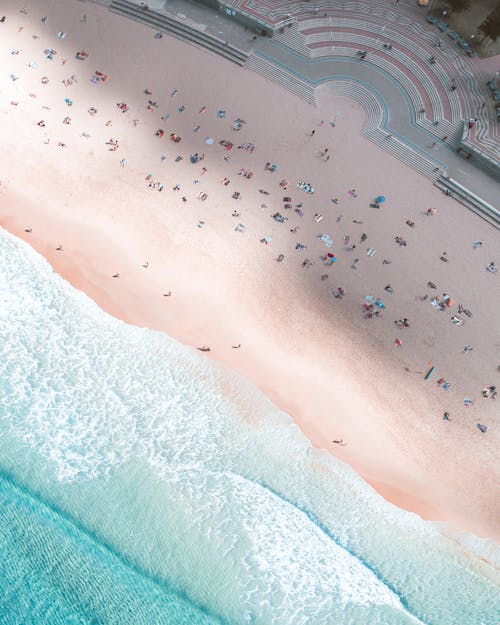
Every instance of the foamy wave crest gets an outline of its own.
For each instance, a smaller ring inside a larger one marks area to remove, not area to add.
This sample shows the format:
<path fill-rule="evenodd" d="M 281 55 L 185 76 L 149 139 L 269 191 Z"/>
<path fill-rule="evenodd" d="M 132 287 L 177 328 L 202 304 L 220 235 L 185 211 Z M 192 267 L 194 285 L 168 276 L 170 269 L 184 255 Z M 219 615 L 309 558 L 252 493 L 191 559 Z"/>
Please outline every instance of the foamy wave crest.
<path fill-rule="evenodd" d="M 232 624 L 313 625 L 496 625 L 500 606 L 495 568 L 463 551 L 435 526 L 388 504 L 344 464 L 325 453 L 316 453 L 291 420 L 249 383 L 162 334 L 129 326 L 112 318 L 53 273 L 45 261 L 22 242 L 0 230 L 0 428 L 11 443 L 0 444 L 0 464 L 48 500 L 155 579 L 162 580 Z M 30 470 L 17 467 L 11 450 L 18 444 L 34 451 L 25 454 Z"/>

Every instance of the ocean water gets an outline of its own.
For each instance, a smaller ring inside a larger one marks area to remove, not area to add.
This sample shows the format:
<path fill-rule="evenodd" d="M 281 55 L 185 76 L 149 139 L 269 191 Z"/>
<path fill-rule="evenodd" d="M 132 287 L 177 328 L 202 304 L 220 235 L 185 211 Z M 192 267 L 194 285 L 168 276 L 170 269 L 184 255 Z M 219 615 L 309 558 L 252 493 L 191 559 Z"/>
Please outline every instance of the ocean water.
<path fill-rule="evenodd" d="M 369 625 L 498 625 L 500 618 L 500 571 L 442 533 L 439 527 L 389 505 L 344 464 L 325 453 L 315 452 L 290 419 L 248 382 L 162 334 L 129 326 L 105 314 L 90 300 L 56 275 L 42 257 L 21 241 L 0 229 L 0 624 L 13 625 L 154 625 L 158 624 Z M 481 549 L 481 542 L 468 535 L 467 546 Z"/>

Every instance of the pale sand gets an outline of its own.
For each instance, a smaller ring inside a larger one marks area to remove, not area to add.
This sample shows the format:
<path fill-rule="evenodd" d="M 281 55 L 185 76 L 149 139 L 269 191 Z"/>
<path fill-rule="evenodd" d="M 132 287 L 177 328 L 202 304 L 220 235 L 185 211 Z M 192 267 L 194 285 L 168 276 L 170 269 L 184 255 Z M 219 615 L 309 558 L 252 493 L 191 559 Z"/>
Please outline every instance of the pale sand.
<path fill-rule="evenodd" d="M 2 128 L 0 224 L 29 242 L 50 260 L 56 270 L 111 314 L 138 325 L 162 330 L 189 346 L 210 345 L 212 356 L 250 379 L 292 417 L 316 447 L 327 449 L 348 463 L 391 501 L 428 519 L 447 521 L 455 527 L 499 539 L 498 403 L 481 397 L 481 388 L 499 383 L 499 277 L 483 270 L 488 261 L 499 263 L 499 233 L 460 205 L 448 199 L 424 179 L 359 136 L 364 114 L 354 102 L 332 97 L 325 88 L 316 110 L 253 73 L 171 38 L 153 39 L 153 32 L 90 4 L 39 1 L 26 17 L 17 12 L 21 5 L 10 0 L 2 10 L 8 19 L 1 27 L 0 111 Z M 461 328 L 449 321 L 457 306 L 440 313 L 418 296 L 445 293 L 474 312 Z M 379 319 L 363 320 L 361 304 L 366 293 L 381 297 L 387 307 Z M 254 154 L 236 148 L 227 154 L 217 143 L 221 139 L 257 145 Z M 283 209 L 283 195 L 303 203 L 304 217 Z M 95 68 L 110 75 L 109 83 L 94 86 L 88 81 Z M 149 172 L 166 186 L 162 193 L 148 188 L 145 177 Z M 320 254 L 334 250 L 339 260 L 330 268 L 323 267 Z M 312 183 L 317 193 L 311 197 L 295 187 L 300 178 Z M 367 206 L 380 192 L 388 198 L 380 211 Z M 112 137 L 120 141 L 120 150 L 111 153 L 103 143 Z M 190 152 L 206 153 L 205 160 L 195 165 L 188 163 Z M 46 61 L 41 53 L 48 46 L 59 51 L 54 61 Z M 398 331 L 393 321 L 408 316 L 412 327 Z M 335 243 L 329 250 L 315 235 L 327 232 Z M 342 248 L 345 233 L 358 246 L 352 253 Z M 160 108 L 148 113 L 146 87 Z M 236 116 L 247 121 L 240 133 L 230 129 Z M 235 174 L 242 166 L 255 172 L 251 181 Z M 344 300 L 336 300 L 331 292 L 340 285 L 347 291 Z M 282 225 L 270 219 L 275 210 L 290 218 Z M 274 175 L 263 171 L 267 160 L 280 164 Z M 86 62 L 76 61 L 75 52 L 83 49 L 91 53 Z M 316 153 L 328 146 L 331 160 L 323 163 Z M 76 74 L 79 83 L 65 88 L 60 81 Z M 422 378 L 432 362 L 437 371 L 427 383 Z M 184 138 L 177 146 L 167 138 L 173 130 Z M 442 376 L 452 383 L 447 392 L 435 383 Z M 398 233 L 409 241 L 401 248 L 393 240 Z M 115 103 L 126 102 L 131 110 L 122 115 Z M 216 108 L 227 109 L 227 119 L 216 119 Z M 277 185 L 284 177 L 291 182 L 285 193 Z M 308 244 L 307 252 L 294 251 L 295 242 Z M 423 214 L 432 205 L 439 209 L 433 218 Z M 226 175 L 232 180 L 228 188 L 216 182 Z M 316 263 L 309 270 L 301 267 L 305 257 Z M 163 140 L 153 136 L 158 127 L 167 131 Z M 476 428 L 478 421 L 490 427 L 485 435 Z M 195 199 L 200 191 L 209 194 L 206 203 Z M 471 397 L 475 405 L 465 409 L 462 398 Z M 247 225 L 244 233 L 233 231 L 238 222 Z M 91 105 L 100 110 L 94 118 L 86 112 Z M 429 279 L 439 286 L 435 292 L 425 287 Z M 263 236 L 274 237 L 268 246 L 258 242 Z M 378 251 L 371 259 L 365 252 L 370 245 Z M 316 211 L 325 216 L 319 224 L 312 220 Z M 42 74 L 50 77 L 49 85 L 39 84 Z M 202 141 L 209 135 L 216 140 L 211 147 Z M 465 344 L 473 344 L 473 352 L 462 354 Z M 66 114 L 72 117 L 71 126 L 61 124 Z M 394 287 L 393 295 L 383 291 L 387 282 Z M 477 251 L 471 248 L 475 239 L 484 243 Z M 451 414 L 451 423 L 441 420 L 445 410 Z M 352 258 L 359 258 L 358 269 L 350 269 Z M 241 191 L 242 200 L 231 199 L 233 191 Z M 365 231 L 369 239 L 361 245 L 358 237 Z M 272 192 L 269 197 L 257 193 L 260 187 Z M 273 260 L 282 252 L 286 258 L 281 264 Z M 445 249 L 450 263 L 438 260 Z M 394 346 L 394 338 L 404 339 L 403 347 Z M 55 36 L 60 29 L 68 34 L 64 40 Z M 13 47 L 23 50 L 18 56 L 9 54 Z M 65 106 L 65 96 L 75 101 L 72 107 Z M 29 59 L 37 62 L 36 70 L 26 65 Z M 358 198 L 346 194 L 355 186 Z M 331 443 L 342 438 L 347 446 Z M 159 120 L 168 110 L 171 119 Z M 21 77 L 13 83 L 8 73 Z M 78 21 L 84 11 L 88 22 Z"/>

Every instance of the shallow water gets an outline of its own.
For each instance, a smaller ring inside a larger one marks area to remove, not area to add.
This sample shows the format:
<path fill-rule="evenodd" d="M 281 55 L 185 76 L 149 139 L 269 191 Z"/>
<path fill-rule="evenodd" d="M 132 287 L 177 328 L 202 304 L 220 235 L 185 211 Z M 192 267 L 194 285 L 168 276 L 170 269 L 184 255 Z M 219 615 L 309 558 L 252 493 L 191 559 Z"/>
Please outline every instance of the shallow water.
<path fill-rule="evenodd" d="M 0 611 L 2 624 L 98 624 L 215 623 L 278 625 L 413 625 L 497 625 L 500 612 L 499 572 L 443 535 L 438 527 L 385 502 L 348 467 L 327 454 L 314 452 L 295 424 L 248 382 L 160 333 L 129 326 L 103 313 L 95 304 L 53 273 L 47 262 L 25 244 L 0 229 Z"/>

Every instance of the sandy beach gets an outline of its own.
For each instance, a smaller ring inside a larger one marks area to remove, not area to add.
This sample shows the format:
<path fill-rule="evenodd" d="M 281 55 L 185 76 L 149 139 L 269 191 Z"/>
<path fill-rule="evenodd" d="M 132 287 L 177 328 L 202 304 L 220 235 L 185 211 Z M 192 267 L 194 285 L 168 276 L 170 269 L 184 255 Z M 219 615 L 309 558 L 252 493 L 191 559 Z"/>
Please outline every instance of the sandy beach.
<path fill-rule="evenodd" d="M 499 538 L 498 399 L 482 396 L 482 390 L 500 384 L 499 278 L 485 267 L 500 263 L 499 231 L 445 196 L 423 178 L 360 136 L 364 114 L 358 105 L 322 88 L 316 109 L 249 71 L 167 36 L 157 40 L 152 31 L 91 4 L 42 1 L 20 14 L 21 3 L 8 0 L 2 8 L 0 102 L 4 144 L 0 161 L 0 225 L 30 243 L 50 261 L 56 271 L 95 300 L 106 311 L 129 323 L 160 330 L 193 348 L 210 347 L 206 355 L 243 374 L 292 417 L 312 443 L 347 462 L 382 495 L 400 507 L 482 537 Z M 379 194 L 387 198 L 378 209 L 369 206 Z M 299 180 L 312 185 L 314 195 L 297 187 Z M 334 254 L 337 260 L 327 267 L 327 253 Z M 433 365 L 436 370 L 426 382 L 423 378 Z M 182 138 L 177 144 L 169 139 L 172 132 Z M 89 53 L 82 61 L 75 58 L 78 51 Z M 189 156 L 197 154 L 203 158 L 193 164 Z M 409 327 L 394 323 L 407 318 Z M 254 152 L 237 146 L 255 145 Z M 384 307 L 369 305 L 378 298 Z M 58 53 L 46 59 L 48 48 Z M 239 131 L 232 124 L 243 119 Z"/>

